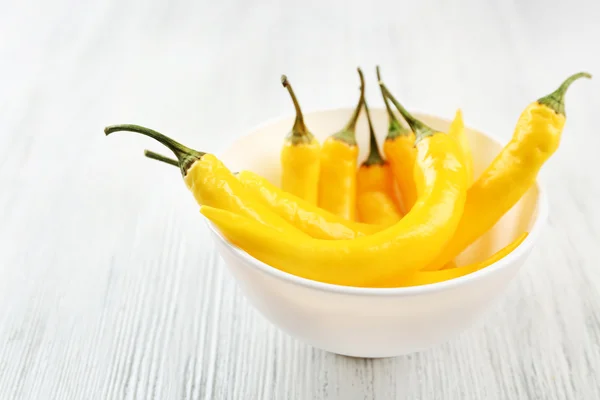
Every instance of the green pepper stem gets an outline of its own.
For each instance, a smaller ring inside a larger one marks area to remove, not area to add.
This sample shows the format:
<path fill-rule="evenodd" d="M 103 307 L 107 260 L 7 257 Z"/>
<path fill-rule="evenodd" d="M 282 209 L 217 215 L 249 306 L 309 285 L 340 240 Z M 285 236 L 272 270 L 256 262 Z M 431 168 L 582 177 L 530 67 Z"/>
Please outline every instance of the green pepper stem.
<path fill-rule="evenodd" d="M 416 137 L 415 144 L 426 137 L 433 135 L 436 131 L 431 128 L 411 115 L 395 98 L 387 88 L 383 82 L 379 81 L 379 84 L 385 97 L 389 98 L 413 131 Z"/>
<path fill-rule="evenodd" d="M 355 108 L 349 120 L 344 128 L 332 135 L 334 139 L 341 141 L 351 146 L 356 146 L 356 137 L 355 132 L 356 126 L 363 104 L 364 100 L 365 88 L 365 83 L 363 74 L 361 69 L 357 68 L 358 73 L 360 78 L 360 95 L 358 103 Z"/>
<path fill-rule="evenodd" d="M 385 105 L 386 110 L 388 111 L 388 115 L 392 120 L 397 118 L 392 110 L 392 107 L 390 107 L 390 103 L 385 95 L 385 93 L 382 88 L 380 84 L 379 87 L 381 90 L 381 94 L 383 97 L 383 102 Z M 379 65 L 375 66 L 375 68 L 377 72 L 377 82 L 382 82 L 381 76 L 381 72 L 379 69 Z"/>
<path fill-rule="evenodd" d="M 385 161 L 382 156 L 380 152 L 371 119 L 370 112 L 366 99 L 363 102 L 366 112 L 369 129 L 370 140 L 370 144 L 369 153 L 367 158 L 362 165 L 369 166 L 377 164 L 381 165 L 385 163 Z"/>
<path fill-rule="evenodd" d="M 393 139 L 396 137 L 410 134 L 410 132 L 398 119 L 394 113 L 389 103 L 389 101 L 380 85 L 381 92 L 388 115 L 389 121 L 388 135 L 386 139 Z M 379 64 L 376 67 L 376 73 L 378 82 L 382 82 Z"/>
<path fill-rule="evenodd" d="M 149 158 L 155 160 L 168 164 L 178 167 L 179 167 L 179 162 L 176 160 L 155 152 L 149 150 L 145 150 L 144 155 Z M 240 173 L 237 171 L 232 171 L 233 176 L 234 175 L 238 175 Z"/>
<path fill-rule="evenodd" d="M 294 125 L 292 134 L 295 135 L 302 136 L 307 135 L 308 131 L 305 124 L 302 111 L 298 101 L 296 97 L 292 87 L 288 80 L 287 75 L 281 75 L 281 81 L 282 85 L 287 89 L 292 100 L 295 109 L 296 117 Z"/>
<path fill-rule="evenodd" d="M 158 153 L 148 150 L 144 150 L 144 155 L 148 158 L 179 167 L 179 162 L 176 160 Z"/>
<path fill-rule="evenodd" d="M 356 127 L 357 122 L 364 102 L 365 92 L 365 82 L 363 73 L 360 67 L 357 70 L 360 80 L 360 95 L 359 100 L 355 109 L 348 123 L 344 129 L 345 131 L 349 131 L 354 132 Z"/>
<path fill-rule="evenodd" d="M 564 100 L 565 96 L 567 90 L 574 81 L 582 78 L 586 78 L 591 79 L 592 77 L 590 73 L 584 72 L 580 72 L 570 76 L 553 92 L 537 100 L 538 103 L 547 106 L 558 114 L 566 116 L 565 111 L 565 104 Z"/>
<path fill-rule="evenodd" d="M 185 176 L 192 165 L 206 154 L 187 147 L 176 141 L 158 132 L 148 128 L 132 124 L 111 125 L 103 129 L 106 135 L 119 131 L 126 131 L 138 133 L 152 138 L 164 145 L 172 151 L 178 159 L 180 168 L 183 176 Z"/>
<path fill-rule="evenodd" d="M 386 97 L 383 89 L 380 84 L 380 87 L 385 106 L 387 110 L 389 118 L 392 120 L 396 120 L 396 116 L 394 115 L 393 110 L 392 110 L 387 97 Z M 376 73 L 378 81 L 378 82 L 382 82 L 381 74 L 380 72 L 380 68 L 377 64 L 376 69 Z"/>

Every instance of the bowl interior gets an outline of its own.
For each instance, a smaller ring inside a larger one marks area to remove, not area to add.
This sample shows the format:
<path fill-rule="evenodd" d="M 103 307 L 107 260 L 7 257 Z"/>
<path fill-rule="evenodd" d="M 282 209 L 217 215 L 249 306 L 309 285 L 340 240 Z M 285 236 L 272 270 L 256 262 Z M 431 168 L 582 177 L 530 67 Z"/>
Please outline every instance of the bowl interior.
<path fill-rule="evenodd" d="M 220 157 L 232 171 L 248 170 L 260 174 L 276 185 L 280 185 L 280 151 L 283 138 L 290 130 L 295 117 L 291 115 L 265 123 L 254 129 L 248 134 L 238 138 L 221 153 Z M 538 185 L 530 189 L 514 207 L 487 233 L 480 238 L 461 254 L 456 261 L 461 265 L 484 259 L 511 242 L 524 231 L 530 230 L 536 219 L 540 194 Z M 348 108 L 305 113 L 305 121 L 309 130 L 321 141 L 344 126 L 353 110 Z M 475 179 L 483 171 L 500 151 L 503 145 L 495 138 L 467 127 L 466 132 L 473 152 Z M 368 151 L 369 131 L 364 111 L 358 121 L 356 133 L 359 150 L 359 163 L 365 159 Z M 370 108 L 375 133 L 381 146 L 387 133 L 388 118 L 384 108 Z M 447 131 L 451 121 L 416 112 L 412 114 L 436 130 Z"/>

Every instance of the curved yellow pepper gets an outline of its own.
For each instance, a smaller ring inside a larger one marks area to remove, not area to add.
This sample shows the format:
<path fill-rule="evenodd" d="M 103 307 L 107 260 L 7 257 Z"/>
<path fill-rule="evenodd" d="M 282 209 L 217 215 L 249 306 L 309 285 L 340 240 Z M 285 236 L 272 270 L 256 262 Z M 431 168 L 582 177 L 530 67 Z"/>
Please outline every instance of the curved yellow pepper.
<path fill-rule="evenodd" d="M 498 261 L 516 249 L 524 240 L 528 236 L 528 232 L 524 232 L 508 245 L 495 253 L 485 260 L 460 267 L 448 268 L 437 271 L 419 271 L 407 277 L 401 278 L 394 282 L 393 281 L 377 287 L 401 287 L 416 286 L 436 283 L 460 277 L 480 270 Z"/>
<path fill-rule="evenodd" d="M 473 180 L 473 159 L 471 150 L 470 145 L 468 139 L 466 135 L 464 123 L 461 109 L 458 109 L 455 114 L 455 116 L 448 130 L 448 134 L 456 140 L 459 144 L 463 153 L 467 175 L 467 180 L 470 185 Z"/>
<path fill-rule="evenodd" d="M 377 287 L 403 287 L 430 284 L 445 281 L 469 274 L 484 268 L 498 261 L 516 249 L 523 241 L 529 233 L 525 232 L 511 243 L 483 261 L 477 262 L 466 266 L 458 267 L 454 261 L 450 261 L 440 271 L 418 271 L 411 275 L 402 278 L 398 281 L 393 280 L 380 285 L 374 285 Z M 238 178 L 245 186 L 248 190 L 248 182 L 251 186 L 249 192 L 260 197 L 262 193 L 266 193 L 266 198 L 269 199 L 268 203 L 282 204 L 280 194 L 269 193 L 272 188 L 281 192 L 281 190 L 268 182 L 266 179 L 248 171 L 243 171 L 238 174 Z M 308 204 L 300 199 L 296 198 L 291 200 L 287 205 L 286 209 L 291 210 L 299 209 L 300 210 L 295 221 L 288 221 L 297 223 L 293 225 L 301 227 L 306 224 L 310 228 L 301 230 L 306 232 L 315 228 L 310 227 L 310 221 L 315 220 L 313 215 L 306 216 L 302 211 L 307 212 L 297 205 Z M 145 151 L 146 156 L 177 166 L 179 165 L 177 161 L 150 151 Z M 349 223 L 373 229 L 373 225 L 354 223 L 341 219 L 341 223 Z M 324 211 L 325 218 L 333 215 Z M 309 208 L 313 207 L 317 210 L 321 210 L 317 207 L 308 205 Z M 294 196 L 283 192 L 282 193 L 292 197 Z M 339 231 L 344 232 L 343 228 Z M 312 209 L 309 213 L 313 213 Z"/>
<path fill-rule="evenodd" d="M 364 97 L 364 77 L 359 67 L 358 71 L 361 83 L 360 88 L 360 97 L 357 105 L 349 121 L 342 130 L 330 136 L 324 141 L 321 152 L 318 203 L 319 207 L 348 220 L 354 220 L 356 212 L 356 174 L 358 151 L 355 135 L 356 124 L 362 108 Z"/>
<path fill-rule="evenodd" d="M 417 159 L 415 171 L 422 175 L 425 190 L 411 211 L 394 225 L 374 234 L 350 240 L 323 240 L 311 238 L 302 239 L 283 234 L 242 216 L 227 211 L 205 206 L 201 206 L 201 212 L 217 226 L 228 240 L 256 258 L 276 268 L 301 277 L 334 284 L 356 286 L 369 286 L 374 283 L 413 273 L 429 263 L 452 236 L 461 217 L 466 195 L 466 175 L 460 149 L 455 141 L 446 134 L 436 132 L 411 116 L 402 108 L 403 114 L 417 135 Z"/>
<path fill-rule="evenodd" d="M 512 139 L 503 149 L 467 192 L 467 199 L 462 217 L 456 234 L 443 250 L 424 270 L 436 270 L 458 255 L 478 238 L 494 226 L 505 213 L 510 210 L 534 183 L 539 171 L 543 165 L 558 148 L 562 132 L 566 119 L 564 109 L 564 96 L 571 83 L 578 78 L 591 77 L 588 73 L 578 73 L 566 79 L 557 90 L 527 106 L 518 119 Z"/>
<path fill-rule="evenodd" d="M 351 221 L 333 214 L 291 194 L 270 183 L 267 179 L 250 171 L 243 170 L 236 175 L 248 193 L 263 202 L 271 210 L 303 232 L 315 238 L 324 239 L 349 239 L 374 233 L 386 227 Z M 150 158 L 179 167 L 178 161 L 146 149 L 145 155 Z"/>
<path fill-rule="evenodd" d="M 383 229 L 383 227 L 351 221 L 331 213 L 282 190 L 271 183 L 266 179 L 250 171 L 241 171 L 237 176 L 248 192 L 255 197 L 260 199 L 276 213 L 302 231 L 315 238 L 322 239 L 350 239 L 371 234 Z"/>
<path fill-rule="evenodd" d="M 320 165 L 320 144 L 313 135 L 307 128 L 304 122 L 302 111 L 291 86 L 284 74 L 281 79 L 283 85 L 288 91 L 292 99 L 295 108 L 296 118 L 292 129 L 285 139 L 280 157 L 281 163 L 281 183 L 283 190 L 287 191 L 313 204 L 317 204 L 318 198 L 318 185 Z"/>
<path fill-rule="evenodd" d="M 359 219 L 361 222 L 386 226 L 392 225 L 402 218 L 402 216 L 394 200 L 394 182 L 393 175 L 388 162 L 381 157 L 371 120 L 367 103 L 364 101 L 365 109 L 369 126 L 370 144 L 370 148 L 368 157 L 361 165 L 356 174 L 357 178 L 357 210 Z"/>
<path fill-rule="evenodd" d="M 414 168 L 416 156 L 415 139 L 414 133 L 409 129 L 405 128 L 395 115 L 390 106 L 389 101 L 382 89 L 382 93 L 388 116 L 388 133 L 383 144 L 383 149 L 385 156 L 391 167 L 395 181 L 398 186 L 401 207 L 401 211 L 407 213 L 413 206 L 417 198 L 417 190 L 414 178 Z M 378 82 L 382 82 L 379 66 L 376 66 Z"/>
<path fill-rule="evenodd" d="M 253 198 L 246 190 L 242 184 L 220 160 L 212 154 L 200 152 L 189 148 L 154 130 L 136 125 L 127 124 L 125 125 L 115 125 L 104 128 L 106 135 L 119 131 L 127 131 L 139 133 L 150 137 L 165 145 L 177 156 L 179 166 L 185 183 L 199 205 L 207 205 L 224 209 L 249 218 L 282 234 L 297 238 L 310 237 L 272 211 L 258 200 Z"/>

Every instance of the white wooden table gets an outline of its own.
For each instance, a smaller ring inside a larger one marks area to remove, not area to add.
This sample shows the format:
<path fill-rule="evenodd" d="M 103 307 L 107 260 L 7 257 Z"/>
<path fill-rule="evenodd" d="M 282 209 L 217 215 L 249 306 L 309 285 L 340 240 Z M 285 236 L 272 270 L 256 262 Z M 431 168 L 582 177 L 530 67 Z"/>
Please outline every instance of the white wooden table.
<path fill-rule="evenodd" d="M 288 97 L 279 82 L 279 74 L 287 73 L 306 109 L 352 105 L 356 95 L 356 65 L 367 71 L 369 101 L 373 106 L 382 104 L 374 85 L 374 65 L 380 64 L 390 87 L 409 107 L 449 117 L 462 106 L 467 124 L 507 139 L 523 106 L 551 90 L 568 75 L 583 69 L 600 75 L 600 7 L 593 1 L 482 2 L 478 0 L 402 2 L 339 1 L 324 8 L 315 2 L 249 4 L 241 1 L 206 2 L 120 1 L 88 2 L 61 0 L 34 4 L 3 1 L 0 22 L 0 399 L 409 399 L 600 399 L 600 269 L 597 246 L 600 242 L 600 135 L 596 116 L 600 109 L 599 79 L 575 83 L 567 96 L 568 122 L 559 151 L 544 169 L 541 178 L 548 189 L 552 215 L 541 241 L 503 300 L 480 322 L 458 338 L 426 352 L 392 359 L 368 360 L 344 358 L 309 347 L 279 332 L 245 302 L 214 250 L 195 207 L 176 170 L 143 158 L 143 148 L 160 149 L 150 140 L 127 133 L 105 139 L 102 130 L 105 125 L 130 122 L 153 127 L 199 149 L 218 152 L 232 138 L 264 120 L 292 111 Z"/>

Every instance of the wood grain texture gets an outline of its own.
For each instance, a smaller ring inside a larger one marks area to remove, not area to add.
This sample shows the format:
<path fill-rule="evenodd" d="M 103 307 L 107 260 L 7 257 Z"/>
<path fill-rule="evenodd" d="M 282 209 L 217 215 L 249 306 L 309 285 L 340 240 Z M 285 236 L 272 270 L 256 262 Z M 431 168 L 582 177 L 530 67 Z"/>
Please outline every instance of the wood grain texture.
<path fill-rule="evenodd" d="M 305 109 L 353 105 L 357 64 L 367 71 L 369 103 L 381 106 L 373 69 L 378 62 L 390 87 L 411 107 L 450 118 L 460 105 L 467 124 L 507 139 L 523 106 L 552 89 L 567 75 L 582 69 L 599 74 L 600 7 L 596 1 L 479 2 L 475 0 L 374 3 L 362 1 L 314 2 L 170 1 L 126 1 L 82 2 L 63 0 L 50 2 L 3 2 L 0 17 L 0 368 L 0 399 L 571 399 L 600 399 L 600 272 L 597 246 L 600 241 L 600 191 L 597 122 L 600 100 L 598 80 L 575 84 L 567 97 L 568 120 L 560 150 L 541 173 L 550 198 L 551 214 L 544 236 L 504 298 L 481 321 L 459 337 L 427 352 L 392 359 L 364 360 L 336 356 L 299 343 L 274 328 L 246 303 L 214 250 L 194 204 L 175 170 L 142 158 L 143 148 L 160 148 L 146 139 L 125 133 L 105 139 L 102 128 L 113 123 L 140 123 L 166 132 L 197 148 L 217 152 L 243 130 L 292 109 L 279 83 L 279 74 L 288 74 Z"/>

